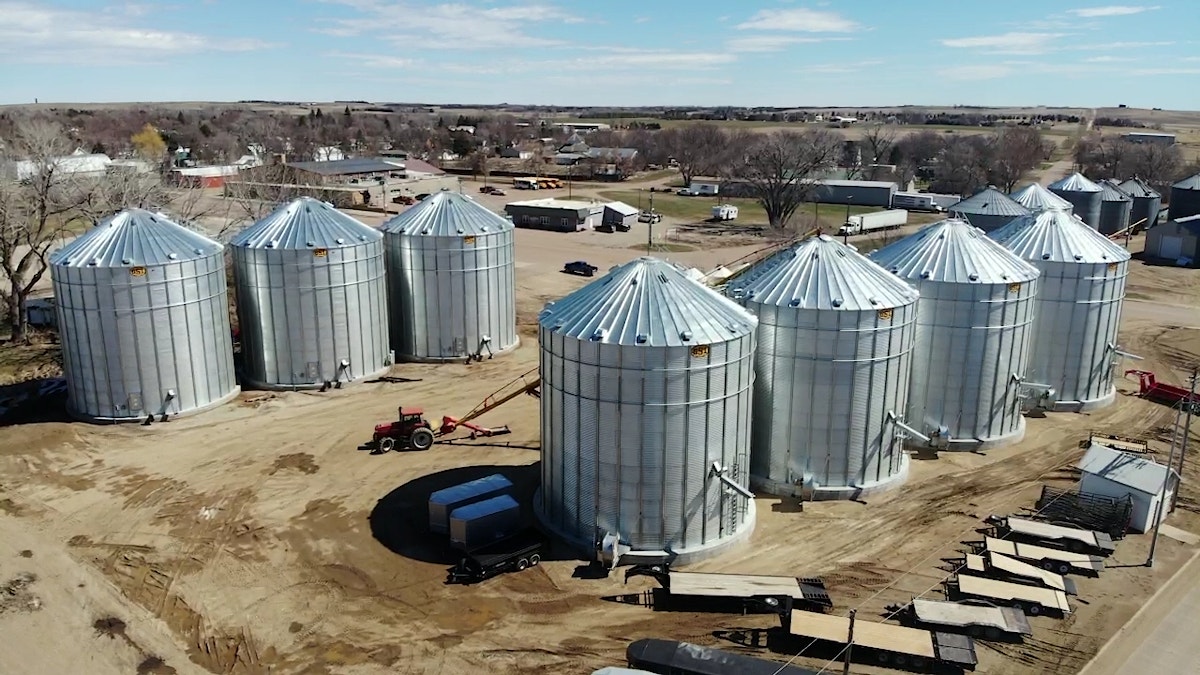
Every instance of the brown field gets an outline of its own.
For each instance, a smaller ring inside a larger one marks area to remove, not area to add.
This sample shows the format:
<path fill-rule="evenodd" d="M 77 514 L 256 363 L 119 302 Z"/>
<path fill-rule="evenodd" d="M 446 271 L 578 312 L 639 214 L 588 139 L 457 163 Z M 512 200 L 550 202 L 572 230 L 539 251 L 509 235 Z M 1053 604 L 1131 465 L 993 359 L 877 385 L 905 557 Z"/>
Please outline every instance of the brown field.
<path fill-rule="evenodd" d="M 57 420 L 0 427 L 0 584 L 19 580 L 0 609 L 0 672 L 176 673 L 582 673 L 621 662 L 629 640 L 656 636 L 736 649 L 737 635 L 771 626 L 769 617 L 655 612 L 601 598 L 650 588 L 649 580 L 583 580 L 573 576 L 580 561 L 564 550 L 539 567 L 467 588 L 442 585 L 451 557 L 424 532 L 424 500 L 432 489 L 500 470 L 528 489 L 536 481 L 539 439 L 538 400 L 522 396 L 479 420 L 486 425 L 510 424 L 513 435 L 436 446 L 428 452 L 373 456 L 358 449 L 376 422 L 393 418 L 398 404 L 422 405 L 431 417 L 460 414 L 537 365 L 536 314 L 544 304 L 586 283 L 558 272 L 564 260 L 585 259 L 603 268 L 637 257 L 647 236 L 641 225 L 628 234 L 517 232 L 518 313 L 523 345 L 515 353 L 473 365 L 401 365 L 392 374 L 419 380 L 404 384 L 365 383 L 323 394 L 246 392 L 234 403 L 210 412 L 153 426 L 94 426 Z M 799 504 L 776 498 L 758 498 L 758 523 L 750 542 L 692 570 L 825 577 L 840 615 L 858 606 L 860 620 L 880 620 L 884 606 L 922 594 L 939 598 L 942 558 L 952 557 L 985 516 L 1031 507 L 1042 482 L 1069 484 L 1080 441 L 1092 430 L 1147 437 L 1160 457 L 1166 450 L 1172 416 L 1167 408 L 1128 395 L 1134 384 L 1123 380 L 1117 404 L 1093 414 L 1055 414 L 1030 420 L 1022 443 L 993 451 L 917 458 L 904 488 L 867 501 Z M 1164 536 L 1153 569 L 1142 568 L 1150 538 L 1138 534 L 1123 541 L 1100 579 L 1083 579 L 1069 619 L 1033 618 L 1035 637 L 1024 645 L 980 644 L 980 672 L 997 675 L 1076 672 L 1197 549 Z M 1146 359 L 1136 364 L 1178 384 L 1200 355 L 1200 273 L 1134 262 L 1120 339 L 1123 348 Z M 765 243 L 734 230 L 661 255 L 704 268 L 745 256 Z M 1200 490 L 1187 481 L 1171 525 L 1200 534 Z M 4 363 L 10 369 L 47 352 L 35 350 Z M 826 661 L 806 654 L 795 661 L 817 669 Z M 1184 476 L 1196 477 L 1200 461 L 1189 457 Z M 855 664 L 854 673 L 895 672 Z"/>

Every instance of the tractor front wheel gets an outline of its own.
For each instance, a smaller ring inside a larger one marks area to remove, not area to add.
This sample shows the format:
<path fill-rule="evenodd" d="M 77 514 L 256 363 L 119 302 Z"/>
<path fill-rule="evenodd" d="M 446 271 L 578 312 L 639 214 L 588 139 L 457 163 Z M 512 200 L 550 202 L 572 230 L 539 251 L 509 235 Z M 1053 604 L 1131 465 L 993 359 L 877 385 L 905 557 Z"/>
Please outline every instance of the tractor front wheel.
<path fill-rule="evenodd" d="M 378 442 L 378 448 L 380 453 L 386 453 L 392 451 L 395 446 L 395 439 L 388 437 L 383 437 Z"/>
<path fill-rule="evenodd" d="M 413 431 L 410 438 L 410 445 L 413 449 L 422 451 L 431 448 L 434 443 L 434 434 L 430 429 L 422 428 L 418 428 Z"/>

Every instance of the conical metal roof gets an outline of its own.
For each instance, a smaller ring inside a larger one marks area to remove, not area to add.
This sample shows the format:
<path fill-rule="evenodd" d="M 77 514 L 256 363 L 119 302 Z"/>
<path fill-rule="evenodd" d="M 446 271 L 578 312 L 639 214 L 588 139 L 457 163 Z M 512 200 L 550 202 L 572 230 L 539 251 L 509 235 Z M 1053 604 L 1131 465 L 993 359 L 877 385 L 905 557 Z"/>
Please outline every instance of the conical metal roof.
<path fill-rule="evenodd" d="M 1055 194 L 1038 183 L 1031 183 L 1025 187 L 1011 194 L 1010 197 L 1034 214 L 1051 209 L 1071 211 L 1074 207 L 1070 202 Z"/>
<path fill-rule="evenodd" d="M 442 236 L 481 235 L 514 229 L 513 223 L 462 193 L 444 190 L 433 194 L 411 208 L 385 222 L 381 227 L 384 232 L 392 234 Z"/>
<path fill-rule="evenodd" d="M 382 239 L 382 233 L 350 216 L 339 211 L 330 204 L 310 197 L 301 197 L 283 205 L 239 233 L 229 243 L 237 247 L 288 250 L 344 247 Z"/>
<path fill-rule="evenodd" d="M 1105 180 L 1101 180 L 1098 184 L 1101 188 L 1101 198 L 1103 202 L 1128 202 L 1132 201 L 1131 197 L 1120 189 L 1112 182 Z"/>
<path fill-rule="evenodd" d="M 1141 179 L 1135 177 L 1120 184 L 1120 189 L 1134 198 L 1158 198 L 1162 195 L 1151 187 Z"/>
<path fill-rule="evenodd" d="M 1038 270 L 985 235 L 983 231 L 960 219 L 952 218 L 934 223 L 907 237 L 871 254 L 870 259 L 894 274 L 915 284 L 924 281 L 995 284 L 1031 281 L 1039 276 Z"/>
<path fill-rule="evenodd" d="M 866 311 L 904 306 L 916 302 L 918 295 L 913 288 L 853 249 L 826 235 L 819 235 L 807 239 L 776 253 L 753 266 L 726 288 L 730 297 L 741 298 L 765 305 L 803 309 Z"/>
<path fill-rule="evenodd" d="M 1033 216 L 1021 218 L 987 235 L 1021 258 L 1032 262 L 1045 261 L 1050 262 L 1102 264 L 1112 262 L 1128 261 L 1131 257 L 1128 251 L 1089 226 L 1076 216 L 1063 211 L 1049 210 Z"/>
<path fill-rule="evenodd" d="M 1077 172 L 1073 174 L 1057 181 L 1048 186 L 1051 190 L 1058 192 L 1099 192 L 1103 190 L 1098 184 L 1088 179 L 1080 173 Z"/>
<path fill-rule="evenodd" d="M 1174 189 L 1200 190 L 1200 173 L 1197 174 L 1182 180 L 1172 185 Z"/>
<path fill-rule="evenodd" d="M 120 267 L 164 265 L 205 258 L 223 252 L 222 244 L 172 221 L 164 215 L 137 208 L 130 208 L 107 218 L 54 253 L 50 261 L 53 266 L 76 267 Z"/>
<path fill-rule="evenodd" d="M 549 303 L 539 316 L 540 326 L 575 339 L 607 344 L 670 347 L 719 343 L 746 336 L 757 328 L 757 319 L 731 300 L 689 278 L 683 268 L 657 258 L 643 257 L 614 268 L 605 276 L 553 303 Z"/>
<path fill-rule="evenodd" d="M 1010 216 L 1014 218 L 1030 214 L 1029 210 L 994 187 L 990 186 L 980 190 L 973 195 L 951 206 L 948 210 L 951 214 L 960 214 L 968 216 L 980 215 L 997 216 Z"/>

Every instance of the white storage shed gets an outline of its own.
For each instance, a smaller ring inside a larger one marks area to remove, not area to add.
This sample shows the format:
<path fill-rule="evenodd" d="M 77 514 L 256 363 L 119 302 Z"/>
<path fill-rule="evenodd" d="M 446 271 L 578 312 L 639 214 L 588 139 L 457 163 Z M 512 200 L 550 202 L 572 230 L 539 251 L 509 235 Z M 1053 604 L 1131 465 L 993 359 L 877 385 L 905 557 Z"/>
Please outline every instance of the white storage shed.
<path fill-rule="evenodd" d="M 1178 485 L 1178 474 L 1167 467 L 1144 457 L 1093 442 L 1078 465 L 1082 473 L 1080 488 L 1081 492 L 1119 498 L 1130 496 L 1132 503 L 1130 530 L 1144 533 L 1153 528 L 1159 502 L 1163 501 L 1162 518 L 1170 512 L 1170 505 Z"/>

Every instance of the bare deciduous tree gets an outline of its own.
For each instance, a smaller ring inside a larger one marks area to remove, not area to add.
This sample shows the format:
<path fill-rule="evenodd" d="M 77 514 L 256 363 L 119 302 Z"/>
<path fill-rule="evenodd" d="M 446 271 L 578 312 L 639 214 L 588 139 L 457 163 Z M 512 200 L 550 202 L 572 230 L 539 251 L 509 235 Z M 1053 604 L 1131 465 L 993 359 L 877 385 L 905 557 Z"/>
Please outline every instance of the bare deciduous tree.
<path fill-rule="evenodd" d="M 882 124 L 871 124 L 866 127 L 863 134 L 862 142 L 867 151 L 869 164 L 885 163 L 889 157 L 897 136 L 895 128 Z"/>
<path fill-rule="evenodd" d="M 718 165 L 718 157 L 726 147 L 728 136 L 719 126 L 709 123 L 694 123 L 660 132 L 663 145 L 669 155 L 675 159 L 685 186 L 690 184 L 694 176 L 716 172 Z"/>
<path fill-rule="evenodd" d="M 780 131 L 740 140 L 745 145 L 728 169 L 732 178 L 745 182 L 766 212 L 770 227 L 777 230 L 786 227 L 797 209 L 816 188 L 815 178 L 820 172 L 835 166 L 842 149 L 843 137 L 839 133 L 822 129 L 800 132 Z"/>
<path fill-rule="evenodd" d="M 1038 129 L 1031 127 L 1012 127 L 1001 130 L 992 140 L 988 160 L 988 177 L 991 183 L 1001 187 L 1006 193 L 1011 192 L 1023 175 L 1048 157 L 1046 143 Z"/>

